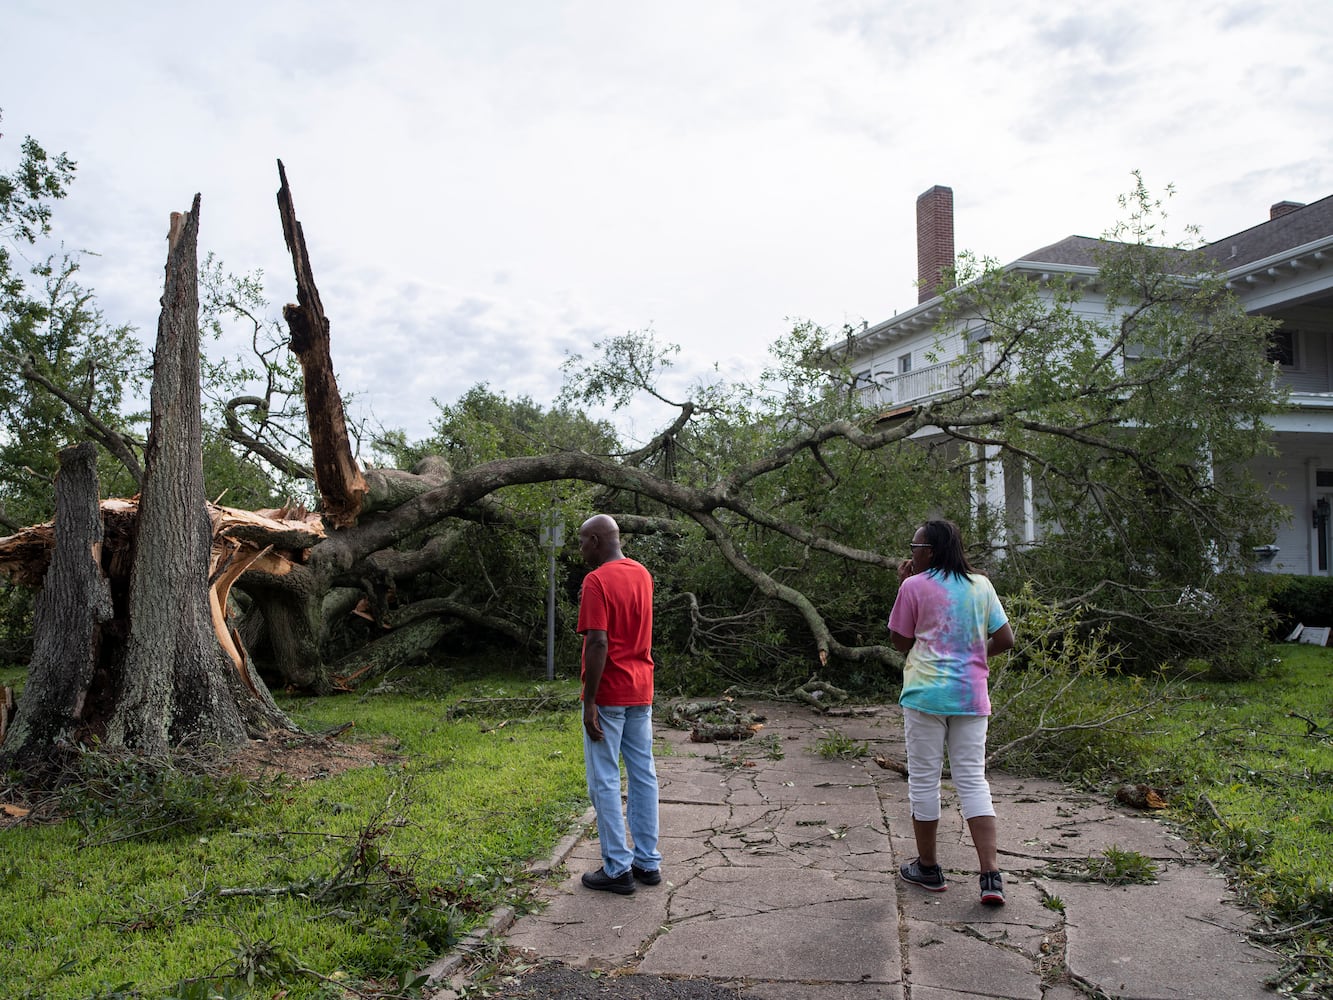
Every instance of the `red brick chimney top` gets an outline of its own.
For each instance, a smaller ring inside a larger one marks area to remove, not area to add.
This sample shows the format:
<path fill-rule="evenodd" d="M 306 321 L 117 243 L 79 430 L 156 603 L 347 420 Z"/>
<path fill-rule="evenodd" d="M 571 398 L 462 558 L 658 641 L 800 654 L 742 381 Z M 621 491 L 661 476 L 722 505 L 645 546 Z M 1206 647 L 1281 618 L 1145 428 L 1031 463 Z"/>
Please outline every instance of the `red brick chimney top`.
<path fill-rule="evenodd" d="M 1270 209 L 1270 221 L 1297 210 L 1298 209 L 1304 207 L 1305 203 L 1290 201 L 1281 201 L 1272 205 Z"/>
<path fill-rule="evenodd" d="M 949 187 L 935 185 L 917 198 L 917 241 L 919 302 L 924 302 L 938 294 L 946 271 L 955 265 L 953 206 L 953 190 Z"/>

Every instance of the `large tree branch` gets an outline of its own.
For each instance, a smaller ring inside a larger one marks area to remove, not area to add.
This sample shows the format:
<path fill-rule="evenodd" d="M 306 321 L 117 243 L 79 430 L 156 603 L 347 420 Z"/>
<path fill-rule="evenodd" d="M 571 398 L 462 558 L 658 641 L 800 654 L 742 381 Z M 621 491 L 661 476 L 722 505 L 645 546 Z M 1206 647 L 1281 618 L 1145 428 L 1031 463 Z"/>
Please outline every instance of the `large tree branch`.
<path fill-rule="evenodd" d="M 530 630 L 514 622 L 491 615 L 476 606 L 447 598 L 434 598 L 412 603 L 391 614 L 386 623 L 397 629 L 411 622 L 428 617 L 451 617 L 489 629 L 505 636 L 518 645 L 525 646 L 531 644 L 532 636 Z"/>
<path fill-rule="evenodd" d="M 284 453 L 269 445 L 247 431 L 236 412 L 237 408 L 244 406 L 266 409 L 268 404 L 262 399 L 253 395 L 230 399 L 224 410 L 227 438 L 261 457 L 276 469 L 293 478 L 310 480 L 316 478 L 313 468 L 297 461 Z"/>
<path fill-rule="evenodd" d="M 673 441 L 688 424 L 696 412 L 695 404 L 689 401 L 679 404 L 680 411 L 674 422 L 642 447 L 623 456 L 622 461 L 627 465 L 636 466 L 641 464 L 644 460 L 667 446 L 668 442 Z"/>
<path fill-rule="evenodd" d="M 447 481 L 452 474 L 450 463 L 442 456 L 432 455 L 424 458 L 409 471 L 384 468 L 368 468 L 364 474 L 368 489 L 362 508 L 363 513 L 396 508 L 406 501 L 438 487 Z"/>
<path fill-rule="evenodd" d="M 708 514 L 696 513 L 692 516 L 703 528 L 728 563 L 743 576 L 751 581 L 764 596 L 787 604 L 799 613 L 814 637 L 817 656 L 822 666 L 831 654 L 850 661 L 870 661 L 896 666 L 900 661 L 899 655 L 888 646 L 878 645 L 855 647 L 844 646 L 833 637 L 825 621 L 808 597 L 799 591 L 780 583 L 754 565 L 741 553 L 722 524 Z"/>
<path fill-rule="evenodd" d="M 137 485 L 143 485 L 143 469 L 135 453 L 133 440 L 113 429 L 95 415 L 83 399 L 65 390 L 45 375 L 37 366 L 33 357 L 29 355 L 22 360 L 20 370 L 24 378 L 40 387 L 60 400 L 85 421 L 87 434 L 120 461 Z"/>

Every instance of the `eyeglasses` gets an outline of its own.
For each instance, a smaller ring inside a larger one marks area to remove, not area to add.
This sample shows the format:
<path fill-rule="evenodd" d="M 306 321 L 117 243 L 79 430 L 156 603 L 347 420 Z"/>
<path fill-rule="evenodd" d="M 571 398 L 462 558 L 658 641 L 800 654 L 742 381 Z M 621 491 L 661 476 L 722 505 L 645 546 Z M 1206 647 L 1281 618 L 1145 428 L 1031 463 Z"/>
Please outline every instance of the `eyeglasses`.
<path fill-rule="evenodd" d="M 909 548 L 913 549 L 922 548 L 928 548 L 932 547 L 930 543 L 925 543 L 909 542 Z"/>

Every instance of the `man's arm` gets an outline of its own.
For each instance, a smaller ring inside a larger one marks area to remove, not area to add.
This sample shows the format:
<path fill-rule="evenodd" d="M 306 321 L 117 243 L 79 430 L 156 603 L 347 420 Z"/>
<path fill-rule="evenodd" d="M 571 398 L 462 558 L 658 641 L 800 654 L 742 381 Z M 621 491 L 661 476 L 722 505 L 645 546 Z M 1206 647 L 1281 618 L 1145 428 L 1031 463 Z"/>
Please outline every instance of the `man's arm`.
<path fill-rule="evenodd" d="M 583 665 L 583 718 L 585 729 L 590 739 L 595 742 L 602 740 L 603 734 L 597 712 L 596 699 L 605 668 L 608 649 L 608 638 L 606 630 L 589 630 L 584 636 Z"/>

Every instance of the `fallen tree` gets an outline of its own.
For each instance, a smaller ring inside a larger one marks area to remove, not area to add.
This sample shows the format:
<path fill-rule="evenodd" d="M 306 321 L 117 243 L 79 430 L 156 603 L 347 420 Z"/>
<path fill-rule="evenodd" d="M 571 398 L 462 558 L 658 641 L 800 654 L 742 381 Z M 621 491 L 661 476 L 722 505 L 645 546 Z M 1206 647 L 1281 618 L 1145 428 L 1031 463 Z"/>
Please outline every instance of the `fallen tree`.
<path fill-rule="evenodd" d="M 284 309 L 291 348 L 301 363 L 309 457 L 287 455 L 245 417 L 266 410 L 265 400 L 236 396 L 229 406 L 225 432 L 240 446 L 288 470 L 313 473 L 319 511 L 247 511 L 206 505 L 191 459 L 171 475 L 190 490 L 166 506 L 189 510 L 188 521 L 146 531 L 160 487 L 149 488 L 151 460 L 170 439 L 180 448 L 200 435 L 198 396 L 154 409 L 141 500 L 102 502 L 107 531 L 100 558 L 112 590 L 151 594 L 149 608 L 180 608 L 194 625 L 140 633 L 152 638 L 98 651 L 114 671 L 123 652 L 136 723 L 107 725 L 106 732 L 130 744 L 154 747 L 172 739 L 236 740 L 239 733 L 286 722 L 276 715 L 262 681 L 317 693 L 347 689 L 428 654 L 456 623 L 536 656 L 542 598 L 512 598 L 513 576 L 490 582 L 477 541 L 503 532 L 521 538 L 533 553 L 546 505 L 507 500 L 538 485 L 545 491 L 580 483 L 567 530 L 594 509 L 613 512 L 627 535 L 663 539 L 650 562 L 659 573 L 664 608 L 688 624 L 681 629 L 661 618 L 675 648 L 713 657 L 738 635 L 757 637 L 807 678 L 833 660 L 848 668 L 895 671 L 901 660 L 881 638 L 901 542 L 922 518 L 942 513 L 966 520 L 978 447 L 1040 467 L 1052 496 L 1085 491 L 1118 516 L 1143 508 L 1132 480 L 1118 481 L 1112 497 L 1099 476 L 1109 456 L 1152 485 L 1155 503 L 1175 502 L 1196 516 L 1204 551 L 1260 508 L 1244 488 L 1213 478 L 1213 472 L 1140 447 L 1116 423 L 1129 401 L 1143 427 L 1191 374 L 1191 353 L 1217 348 L 1217 338 L 1186 342 L 1179 367 L 1169 357 L 1122 380 L 1099 357 L 1053 384 L 1026 382 L 1005 366 L 1018 355 L 1058 356 L 1062 337 L 1083 338 L 1040 312 L 1032 296 L 997 279 L 978 282 L 967 305 L 992 318 L 998 362 L 973 382 L 883 420 L 811 361 L 823 338 L 801 330 L 786 344 L 785 379 L 768 399 L 705 390 L 696 399 L 673 401 L 658 394 L 653 375 L 661 360 L 645 337 L 620 338 L 573 382 L 568 399 L 583 403 L 649 393 L 675 411 L 662 432 L 636 451 L 608 455 L 563 443 L 540 453 L 470 458 L 460 465 L 441 455 L 420 455 L 410 469 L 363 468 L 354 455 L 333 368 L 330 333 L 282 164 L 278 204 L 300 301 Z M 47 579 L 59 547 L 59 521 L 0 539 L 0 571 L 30 583 Z M 1237 326 L 1223 346 L 1252 368 L 1243 423 L 1265 405 L 1262 333 Z M 102 690 L 90 687 L 84 700 L 45 731 L 69 732 L 108 716 Z M 1212 391 L 1191 398 L 1191 421 L 1211 406 L 1213 441 L 1221 443 L 1233 401 Z M 188 723 L 188 699 L 167 690 L 188 678 L 227 716 Z M 1177 313 L 1187 306 L 1168 285 L 1143 283 L 1144 315 L 1154 306 Z M 166 672 L 147 649 L 174 644 L 189 663 Z M 163 381 L 198 382 L 177 346 L 177 370 L 154 371 Z M 930 451 L 907 443 L 926 429 L 950 445 Z M 353 642 L 334 643 L 331 635 L 351 621 L 365 625 Z M 136 454 L 133 440 L 108 443 L 97 437 L 112 455 Z M 1209 299 L 1211 329 L 1225 302 Z M 175 571 L 185 564 L 204 567 L 188 579 Z M 1145 334 L 1126 326 L 1119 341 Z"/>

